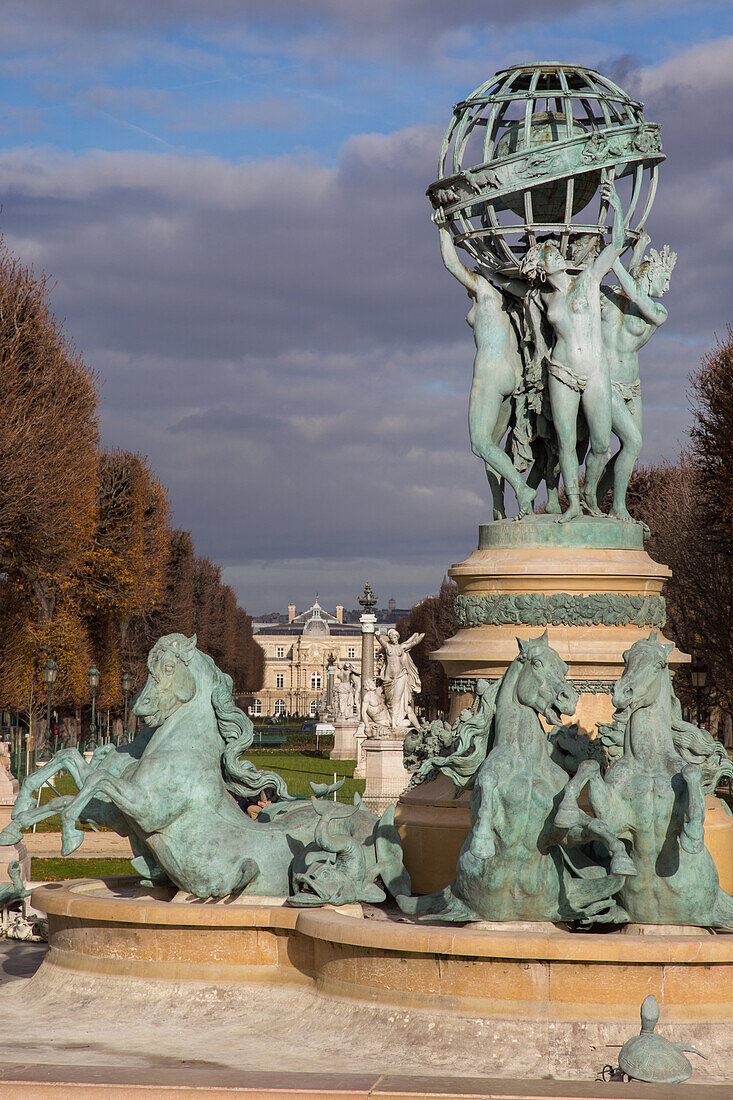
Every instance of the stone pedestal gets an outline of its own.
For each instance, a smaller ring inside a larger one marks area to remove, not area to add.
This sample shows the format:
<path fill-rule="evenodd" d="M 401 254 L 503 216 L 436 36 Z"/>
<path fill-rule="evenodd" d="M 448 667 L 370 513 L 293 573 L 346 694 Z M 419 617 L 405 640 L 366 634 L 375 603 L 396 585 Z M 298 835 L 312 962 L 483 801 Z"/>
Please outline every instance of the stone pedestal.
<path fill-rule="evenodd" d="M 399 738 L 395 739 L 384 739 L 368 738 L 364 740 L 366 788 L 363 797 L 364 805 L 373 812 L 381 814 L 388 805 L 396 802 L 411 779 L 403 764 L 403 740 Z"/>
<path fill-rule="evenodd" d="M 366 754 L 364 746 L 366 739 L 363 733 L 359 736 L 355 737 L 356 753 L 356 765 L 353 774 L 354 778 L 366 778 Z"/>
<path fill-rule="evenodd" d="M 480 526 L 478 550 L 448 571 L 459 587 L 454 610 L 460 630 L 430 657 L 444 664 L 452 694 L 450 720 L 454 720 L 462 708 L 470 704 L 475 678 L 498 679 L 517 655 L 517 638 L 537 637 L 547 627 L 549 644 L 562 655 L 581 700 L 574 719 L 582 731 L 593 735 L 598 722 L 612 719 L 611 688 L 623 671 L 623 652 L 653 629 L 661 630 L 665 620 L 665 604 L 660 592 L 671 571 L 652 560 L 643 548 L 642 526 L 608 519 L 579 519 L 562 526 L 555 517 L 537 515 L 521 522 L 506 520 Z M 671 670 L 690 659 L 676 648 L 668 656 Z"/>
<path fill-rule="evenodd" d="M 350 722 L 337 718 L 334 722 L 334 746 L 329 755 L 330 759 L 357 760 L 357 752 L 356 731 L 359 723 L 355 720 Z"/>
<path fill-rule="evenodd" d="M 0 763 L 0 830 L 4 829 L 10 820 L 13 806 L 19 790 L 19 784 Z M 0 847 L 0 881 L 6 881 L 9 877 L 7 871 L 8 865 L 16 859 L 20 862 L 23 880 L 27 882 L 31 875 L 30 858 L 23 840 L 14 846 Z"/>

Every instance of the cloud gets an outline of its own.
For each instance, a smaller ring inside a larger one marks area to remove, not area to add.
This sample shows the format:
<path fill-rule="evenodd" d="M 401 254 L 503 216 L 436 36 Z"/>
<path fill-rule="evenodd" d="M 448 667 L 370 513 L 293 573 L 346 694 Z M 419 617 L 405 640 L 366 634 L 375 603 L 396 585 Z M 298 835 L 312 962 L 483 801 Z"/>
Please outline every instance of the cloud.
<path fill-rule="evenodd" d="M 424 190 L 434 173 L 441 128 L 417 125 L 385 133 L 355 133 L 332 163 L 310 151 L 245 159 L 131 151 L 70 154 L 42 146 L 0 150 L 1 229 L 17 255 L 46 269 L 57 282 L 53 303 L 87 358 L 103 375 L 103 428 L 106 444 L 143 450 L 170 491 L 176 522 L 194 532 L 198 550 L 220 561 L 251 611 L 267 611 L 292 596 L 301 604 L 313 588 L 347 602 L 368 578 L 403 605 L 438 587 L 446 566 L 465 557 L 475 545 L 476 526 L 490 515 L 483 466 L 469 453 L 466 412 L 474 346 L 464 318 L 469 300 L 441 266 Z M 674 456 L 687 419 L 686 377 L 728 319 L 731 244 L 728 209 L 732 155 L 721 137 L 718 105 L 729 97 L 731 79 L 712 43 L 709 55 L 693 51 L 653 68 L 619 55 L 618 64 L 644 94 L 649 119 L 663 121 L 667 158 L 649 228 L 656 246 L 666 241 L 680 253 L 667 299 L 669 321 L 642 354 L 646 419 L 645 460 Z M 89 101 L 114 112 L 114 95 L 100 82 Z M 711 66 L 701 89 L 691 76 L 708 55 Z M 145 88 L 131 89 L 127 105 L 144 109 Z M 347 18 L 335 3 L 319 8 L 330 18 Z"/>

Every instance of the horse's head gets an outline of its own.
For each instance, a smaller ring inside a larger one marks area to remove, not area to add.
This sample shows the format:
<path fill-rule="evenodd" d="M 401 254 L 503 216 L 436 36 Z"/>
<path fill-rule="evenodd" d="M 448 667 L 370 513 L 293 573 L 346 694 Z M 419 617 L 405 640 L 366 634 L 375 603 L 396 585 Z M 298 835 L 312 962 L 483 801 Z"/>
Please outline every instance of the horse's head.
<path fill-rule="evenodd" d="M 650 706 L 657 702 L 663 689 L 669 692 L 671 690 L 668 668 L 668 655 L 674 646 L 660 643 L 657 631 L 652 631 L 647 639 L 641 639 L 634 643 L 623 655 L 625 667 L 623 675 L 615 682 L 612 700 L 616 709 L 614 718 L 627 719 L 638 709 Z"/>
<path fill-rule="evenodd" d="M 149 652 L 147 664 L 148 676 L 145 685 L 133 702 L 133 713 L 153 729 L 163 724 L 179 707 L 192 699 L 196 690 L 196 678 L 190 666 L 196 654 L 196 634 L 189 638 L 181 634 L 170 634 L 160 638 Z"/>
<path fill-rule="evenodd" d="M 562 714 L 573 715 L 580 697 L 566 679 L 568 667 L 557 652 L 549 646 L 546 629 L 541 637 L 527 641 L 517 638 L 519 656 L 515 659 L 520 665 L 514 696 L 522 704 L 530 707 L 554 724 L 560 723 Z"/>

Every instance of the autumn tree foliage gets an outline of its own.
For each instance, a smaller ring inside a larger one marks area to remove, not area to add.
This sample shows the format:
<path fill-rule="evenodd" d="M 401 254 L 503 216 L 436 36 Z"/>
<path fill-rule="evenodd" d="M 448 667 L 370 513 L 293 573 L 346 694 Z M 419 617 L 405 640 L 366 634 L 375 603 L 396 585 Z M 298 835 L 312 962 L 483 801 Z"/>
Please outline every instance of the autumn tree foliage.
<path fill-rule="evenodd" d="M 667 633 L 688 653 L 696 651 L 707 668 L 707 701 L 733 713 L 733 334 L 729 328 L 726 337 L 703 360 L 699 369 L 692 377 L 693 425 L 690 434 L 690 444 L 677 463 L 638 468 L 630 484 L 629 505 L 632 514 L 647 523 L 652 535 L 646 546 L 651 556 L 669 566 L 673 574 L 665 589 L 668 618 Z M 688 672 L 684 667 L 675 676 L 677 694 L 691 705 L 695 700 Z"/>
<path fill-rule="evenodd" d="M 95 662 L 101 673 L 98 701 L 101 707 L 119 702 L 121 672 L 130 671 L 138 684 L 143 681 L 146 653 L 160 634 L 179 631 L 188 635 L 201 630 L 199 642 L 243 689 L 254 690 L 262 683 L 263 655 L 252 634 L 251 622 L 211 561 L 196 558 L 189 533 L 171 529 L 166 491 L 143 456 L 122 450 L 99 451 L 96 377 L 82 360 L 50 309 L 48 280 L 15 260 L 0 241 L 0 580 L 0 705 L 15 708 L 43 698 L 40 670 L 51 655 L 60 667 L 53 695 L 57 705 L 78 706 L 89 700 L 88 669 Z"/>
<path fill-rule="evenodd" d="M 25 591 L 35 604 L 42 619 L 50 619 L 67 578 L 83 560 L 94 525 L 98 436 L 96 379 L 78 355 L 48 306 L 48 281 L 12 258 L 4 246 L 0 246 L 0 525 L 0 565 L 15 586 Z"/>
<path fill-rule="evenodd" d="M 417 632 L 426 634 L 424 638 L 411 652 L 421 679 L 420 701 L 428 714 L 433 715 L 439 711 L 448 712 L 449 706 L 447 678 L 441 663 L 430 660 L 430 654 L 439 648 L 445 640 L 455 634 L 457 629 L 453 615 L 453 602 L 458 591 L 455 584 L 445 576 L 438 594 L 427 597 L 413 607 L 408 618 L 398 622 L 397 628 L 402 640 Z"/>

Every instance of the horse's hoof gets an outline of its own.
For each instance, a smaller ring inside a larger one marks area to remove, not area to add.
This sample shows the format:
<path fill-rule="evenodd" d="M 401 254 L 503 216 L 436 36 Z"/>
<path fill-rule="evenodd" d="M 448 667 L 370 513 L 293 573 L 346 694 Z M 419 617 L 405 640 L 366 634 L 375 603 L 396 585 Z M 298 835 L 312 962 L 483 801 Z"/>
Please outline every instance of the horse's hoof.
<path fill-rule="evenodd" d="M 614 855 L 611 861 L 610 868 L 610 873 L 626 877 L 636 876 L 638 872 L 631 858 L 625 852 Z"/>
<path fill-rule="evenodd" d="M 21 828 L 17 821 L 11 820 L 5 828 L 0 833 L 0 846 L 19 844 L 23 836 Z"/>
<path fill-rule="evenodd" d="M 84 831 L 72 828 L 63 832 L 62 837 L 62 855 L 66 856 L 70 855 L 80 847 L 84 838 Z"/>

